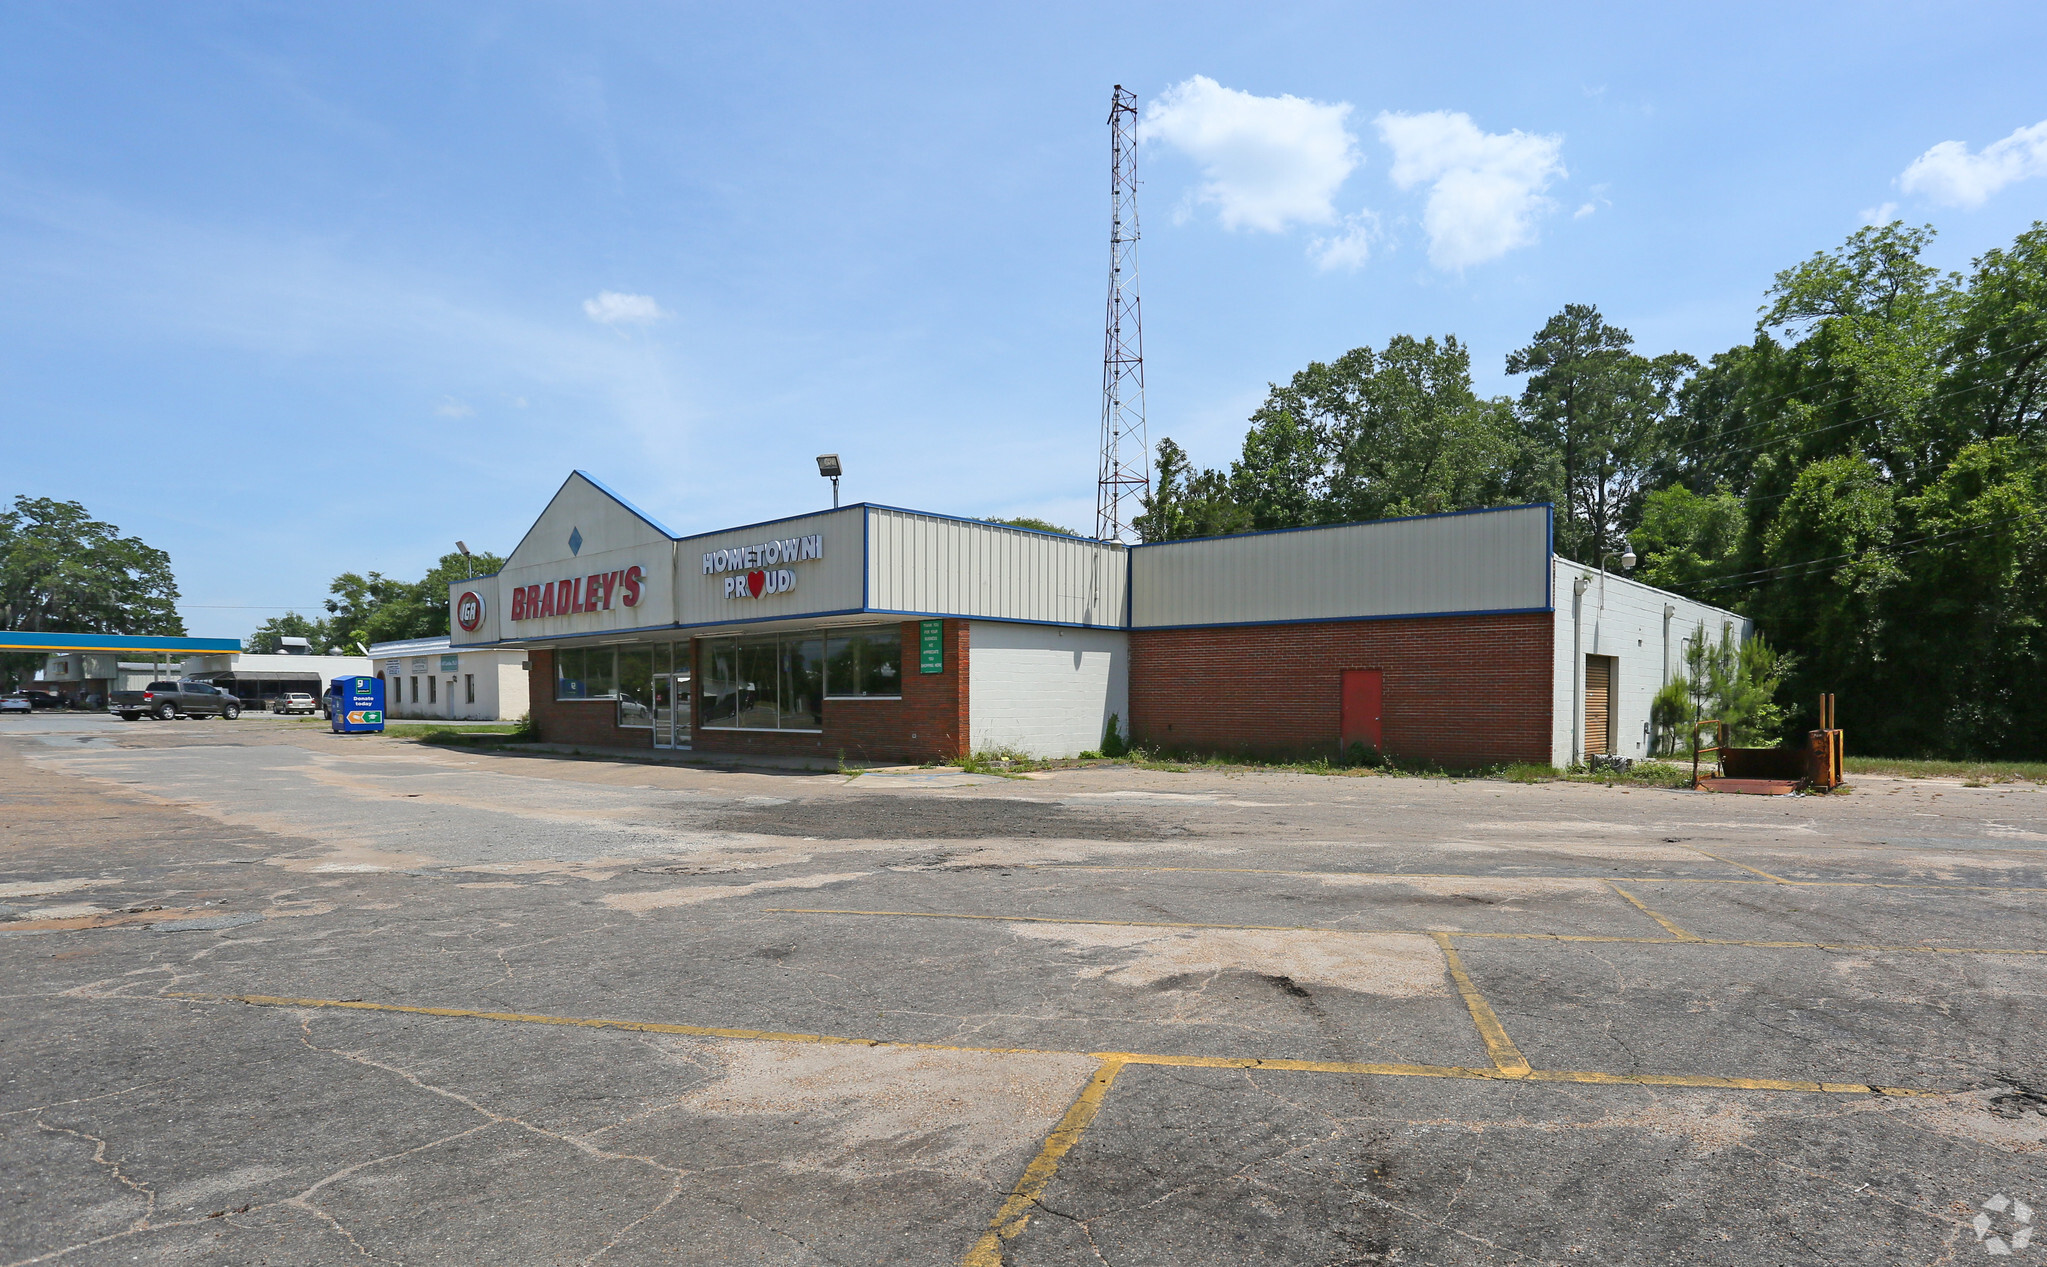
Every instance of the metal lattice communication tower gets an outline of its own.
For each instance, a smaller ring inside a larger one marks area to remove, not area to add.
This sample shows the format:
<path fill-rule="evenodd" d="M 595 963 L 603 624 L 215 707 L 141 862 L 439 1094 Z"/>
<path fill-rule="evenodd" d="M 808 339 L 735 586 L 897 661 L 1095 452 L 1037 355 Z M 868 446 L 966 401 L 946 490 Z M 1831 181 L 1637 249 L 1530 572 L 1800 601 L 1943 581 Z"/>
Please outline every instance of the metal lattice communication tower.
<path fill-rule="evenodd" d="M 1111 136 L 1111 253 L 1106 320 L 1096 538 L 1122 541 L 1150 488 L 1150 454 L 1145 417 L 1141 321 L 1136 254 L 1139 230 L 1136 202 L 1136 141 L 1137 107 L 1135 95 L 1115 85 L 1108 120 Z"/>

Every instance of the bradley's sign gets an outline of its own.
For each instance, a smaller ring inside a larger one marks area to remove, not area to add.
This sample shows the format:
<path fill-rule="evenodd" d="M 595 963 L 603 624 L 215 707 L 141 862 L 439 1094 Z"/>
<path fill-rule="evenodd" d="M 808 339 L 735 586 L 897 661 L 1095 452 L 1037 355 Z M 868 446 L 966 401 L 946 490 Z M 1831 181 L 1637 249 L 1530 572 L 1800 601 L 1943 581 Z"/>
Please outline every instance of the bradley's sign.
<path fill-rule="evenodd" d="M 633 609 L 641 601 L 644 570 L 636 565 L 624 569 L 515 588 L 512 592 L 510 621 L 518 621 L 609 610 L 616 604 Z"/>

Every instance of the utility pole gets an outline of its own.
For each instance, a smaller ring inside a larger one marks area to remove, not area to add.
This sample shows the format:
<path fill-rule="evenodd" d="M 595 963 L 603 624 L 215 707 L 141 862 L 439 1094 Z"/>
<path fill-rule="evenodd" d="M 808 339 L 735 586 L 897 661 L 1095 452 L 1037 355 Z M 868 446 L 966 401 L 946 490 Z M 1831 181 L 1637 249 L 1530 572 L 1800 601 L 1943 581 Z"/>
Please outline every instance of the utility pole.
<path fill-rule="evenodd" d="M 1111 136 L 1111 254 L 1106 319 L 1096 538 L 1121 541 L 1150 489 L 1150 454 L 1145 417 L 1143 358 L 1136 247 L 1140 235 L 1136 202 L 1136 139 L 1137 107 L 1135 95 L 1115 85 L 1108 120 Z"/>

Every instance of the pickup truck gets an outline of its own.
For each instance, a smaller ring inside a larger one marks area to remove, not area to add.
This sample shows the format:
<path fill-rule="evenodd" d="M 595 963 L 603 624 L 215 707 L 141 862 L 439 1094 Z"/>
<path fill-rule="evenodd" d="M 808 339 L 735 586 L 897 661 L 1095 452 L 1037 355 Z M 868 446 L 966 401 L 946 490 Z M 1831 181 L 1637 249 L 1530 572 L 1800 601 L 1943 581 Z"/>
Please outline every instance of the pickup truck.
<path fill-rule="evenodd" d="M 218 716 L 232 721 L 240 715 L 240 700 L 202 681 L 151 681 L 143 691 L 115 692 L 109 696 L 107 711 L 128 722 L 146 716 L 162 720 L 171 720 L 178 717 Z"/>

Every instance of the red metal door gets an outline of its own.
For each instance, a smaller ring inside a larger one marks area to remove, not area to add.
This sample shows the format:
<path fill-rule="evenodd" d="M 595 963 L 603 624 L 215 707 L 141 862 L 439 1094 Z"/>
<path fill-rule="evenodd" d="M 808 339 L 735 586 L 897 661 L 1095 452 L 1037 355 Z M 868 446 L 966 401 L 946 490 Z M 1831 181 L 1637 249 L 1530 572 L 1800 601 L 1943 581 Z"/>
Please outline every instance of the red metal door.
<path fill-rule="evenodd" d="M 1382 750 L 1382 671 L 1377 669 L 1347 670 L 1341 673 L 1342 706 L 1341 721 L 1341 749 L 1347 753 L 1353 743 L 1362 743 L 1374 750 Z"/>

